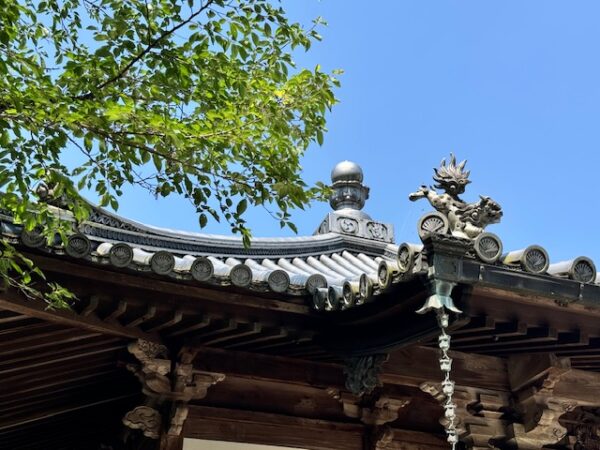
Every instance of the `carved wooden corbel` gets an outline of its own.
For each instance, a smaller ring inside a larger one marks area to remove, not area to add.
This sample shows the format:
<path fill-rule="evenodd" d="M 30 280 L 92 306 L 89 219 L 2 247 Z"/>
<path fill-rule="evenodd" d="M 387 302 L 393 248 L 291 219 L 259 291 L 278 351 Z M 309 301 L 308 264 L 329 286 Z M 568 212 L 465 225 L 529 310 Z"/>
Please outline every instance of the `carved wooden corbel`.
<path fill-rule="evenodd" d="M 534 392 L 520 396 L 517 406 L 519 411 L 523 413 L 522 419 L 522 423 L 516 422 L 513 425 L 515 439 L 519 449 L 538 449 L 548 445 L 558 444 L 567 434 L 567 429 L 559 423 L 559 418 L 566 412 L 562 404 L 543 398 L 536 396 Z"/>
<path fill-rule="evenodd" d="M 369 407 L 363 407 L 361 421 L 366 424 L 378 426 L 393 422 L 398 418 L 399 410 L 405 407 L 410 402 L 410 398 L 392 398 L 388 396 L 382 395 Z"/>
<path fill-rule="evenodd" d="M 334 389 L 328 389 L 329 394 L 341 403 L 343 407 L 344 414 L 349 417 L 358 419 L 363 423 L 369 427 L 369 448 L 376 450 L 384 450 L 390 448 L 394 435 L 394 430 L 388 424 L 394 421 L 398 418 L 399 410 L 405 407 L 411 401 L 410 397 L 400 397 L 387 395 L 382 393 L 378 393 L 370 397 L 358 396 L 349 392 L 345 392 Z"/>
<path fill-rule="evenodd" d="M 566 402 L 554 396 L 554 388 L 563 376 L 571 370 L 569 360 L 565 358 L 560 359 L 551 354 L 541 355 L 519 355 L 510 357 L 508 361 L 509 379 L 515 397 L 516 408 L 522 419 L 513 424 L 515 440 L 520 449 L 538 449 L 546 445 L 556 444 L 565 438 L 567 431 L 566 427 L 559 423 L 559 419 L 563 414 L 576 406 L 574 402 Z"/>
<path fill-rule="evenodd" d="M 128 345 L 129 352 L 138 360 L 139 364 L 126 364 L 127 369 L 133 372 L 142 384 L 142 390 L 148 399 L 148 405 L 136 407 L 125 415 L 122 422 L 129 428 L 142 430 L 144 436 L 157 440 L 162 434 L 161 449 L 171 448 L 171 443 L 179 439 L 188 411 L 187 405 L 189 401 L 204 398 L 207 394 L 208 389 L 225 378 L 225 374 L 194 370 L 192 362 L 194 354 L 183 350 L 174 362 L 168 358 L 167 347 L 143 340 L 139 340 Z"/>
<path fill-rule="evenodd" d="M 388 360 L 388 354 L 377 354 L 375 355 L 370 355 L 350 358 L 346 360 L 346 364 L 344 368 L 344 373 L 346 377 L 346 388 L 355 395 L 359 396 L 370 393 L 377 387 L 381 385 L 379 375 L 382 369 L 382 365 Z"/>
<path fill-rule="evenodd" d="M 381 425 L 392 422 L 398 418 L 399 410 L 405 407 L 411 400 L 409 396 L 397 397 L 393 397 L 382 393 L 375 395 L 371 398 L 365 399 L 348 392 L 340 391 L 333 389 L 329 389 L 328 393 L 342 404 L 345 415 L 351 418 L 356 418 L 367 425 Z"/>

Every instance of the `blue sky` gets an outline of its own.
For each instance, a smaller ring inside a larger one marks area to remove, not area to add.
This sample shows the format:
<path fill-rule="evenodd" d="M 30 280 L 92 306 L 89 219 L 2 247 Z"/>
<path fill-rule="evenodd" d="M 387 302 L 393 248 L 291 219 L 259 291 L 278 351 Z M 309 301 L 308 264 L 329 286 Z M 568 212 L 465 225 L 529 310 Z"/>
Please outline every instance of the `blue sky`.
<path fill-rule="evenodd" d="M 598 183 L 600 179 L 600 3 L 596 1 L 505 1 L 447 0 L 425 1 L 287 0 L 282 3 L 293 19 L 307 24 L 317 16 L 323 16 L 329 24 L 321 33 L 325 39 L 306 54 L 296 54 L 298 66 L 312 67 L 318 63 L 325 69 L 343 68 L 342 86 L 337 92 L 340 102 L 329 116 L 327 133 L 323 147 L 310 148 L 302 164 L 307 181 L 329 181 L 330 170 L 339 160 L 352 159 L 361 165 L 372 194 L 364 209 L 376 220 L 395 224 L 396 242 L 417 242 L 416 225 L 419 216 L 431 208 L 424 200 L 411 204 L 406 196 L 423 183 L 431 184 L 432 168 L 452 151 L 461 159 L 468 159 L 472 182 L 463 198 L 476 202 L 479 193 L 491 196 L 504 207 L 503 221 L 487 229 L 499 235 L 508 251 L 539 243 L 547 249 L 553 262 L 581 255 L 592 257 L 600 267 L 600 207 Z M 197 218 L 187 202 L 176 198 L 157 200 L 141 192 L 129 192 L 120 202 L 119 214 L 153 225 L 198 231 Z M 278 223 L 260 209 L 247 214 L 254 236 L 292 236 L 290 229 L 280 230 Z M 300 234 L 311 234 L 329 210 L 328 204 L 315 204 L 311 209 L 293 213 Z M 229 230 L 225 224 L 210 223 L 205 232 L 227 234 Z"/>

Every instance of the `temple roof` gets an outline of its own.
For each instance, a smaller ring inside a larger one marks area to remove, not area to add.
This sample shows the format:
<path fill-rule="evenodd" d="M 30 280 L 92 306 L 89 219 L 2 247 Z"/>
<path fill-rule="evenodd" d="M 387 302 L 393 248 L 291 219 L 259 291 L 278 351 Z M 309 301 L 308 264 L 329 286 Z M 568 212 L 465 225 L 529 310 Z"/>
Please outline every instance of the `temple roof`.
<path fill-rule="evenodd" d="M 15 243 L 60 256 L 86 260 L 92 263 L 140 273 L 151 273 L 180 280 L 244 288 L 294 296 L 311 295 L 316 309 L 338 310 L 368 302 L 391 285 L 402 283 L 420 275 L 425 279 L 433 267 L 422 244 L 394 243 L 393 226 L 375 221 L 362 210 L 370 190 L 363 184 L 363 170 L 355 163 L 344 161 L 332 170 L 332 195 L 330 201 L 332 209 L 312 236 L 277 238 L 253 238 L 251 247 L 245 249 L 241 239 L 236 237 L 186 232 L 145 225 L 96 207 L 86 222 L 74 226 L 74 232 L 64 244 L 58 239 L 51 245 L 34 232 L 25 232 L 7 216 L 0 215 L 3 236 Z M 545 279 L 549 276 L 585 284 L 600 283 L 593 262 L 585 257 L 550 265 L 547 252 L 537 245 L 513 252 L 503 253 L 502 244 L 498 237 L 468 223 L 457 231 L 449 231 L 447 215 L 438 211 L 424 215 L 418 225 L 421 238 L 425 241 L 432 232 L 464 250 L 461 257 L 474 263 L 494 266 L 496 272 L 522 273 Z M 451 177 L 464 178 L 469 174 L 453 161 L 436 171 L 438 186 L 451 183 Z M 421 190 L 410 199 L 424 198 L 432 192 Z M 487 207 L 493 200 L 482 196 L 483 207 Z M 502 215 L 499 206 L 491 204 L 498 218 Z M 443 233 L 438 232 L 439 227 L 446 227 Z"/>

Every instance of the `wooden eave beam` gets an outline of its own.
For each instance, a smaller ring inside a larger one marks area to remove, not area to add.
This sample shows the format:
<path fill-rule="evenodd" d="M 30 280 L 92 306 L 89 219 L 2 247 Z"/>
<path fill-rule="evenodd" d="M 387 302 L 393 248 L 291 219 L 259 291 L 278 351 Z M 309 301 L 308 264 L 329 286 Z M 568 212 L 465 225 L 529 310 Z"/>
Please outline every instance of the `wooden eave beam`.
<path fill-rule="evenodd" d="M 571 319 L 577 317 L 583 319 L 597 321 L 600 317 L 600 286 L 577 283 L 572 280 L 549 280 L 560 283 L 566 283 L 570 289 L 568 294 L 561 295 L 551 290 L 554 285 L 550 284 L 547 291 L 541 290 L 528 292 L 515 289 L 509 284 L 504 287 L 489 285 L 482 283 L 474 283 L 471 295 L 472 299 L 471 303 L 474 307 L 475 312 L 481 310 L 484 315 L 488 309 L 489 315 L 499 322 L 510 320 L 518 310 L 516 308 L 520 309 L 531 319 L 547 314 L 556 314 L 565 316 Z M 576 300 L 580 288 L 581 292 L 594 290 L 597 296 L 587 302 L 580 302 Z M 537 278 L 548 280 L 550 276 L 538 276 Z M 507 317 L 507 314 L 512 314 L 512 317 Z M 534 323 L 529 319 L 527 323 Z M 486 302 L 489 308 L 485 308 Z"/>
<path fill-rule="evenodd" d="M 84 398 L 92 391 L 99 389 L 105 388 L 107 384 L 122 382 L 124 377 L 122 373 L 114 371 L 112 373 L 108 372 L 100 372 L 94 377 L 90 377 L 85 381 L 81 378 L 74 379 L 72 382 L 64 385 L 59 388 L 54 387 L 43 392 L 36 392 L 26 391 L 17 399 L 4 400 L 0 401 L 0 409 L 2 412 L 2 416 L 14 416 L 25 411 L 35 411 L 47 409 L 49 405 L 55 404 L 66 403 L 78 398 Z"/>
<path fill-rule="evenodd" d="M 91 359 L 68 361 L 70 362 L 60 362 L 57 364 L 54 360 L 55 367 L 50 367 L 46 366 L 43 372 L 37 372 L 31 376 L 31 371 L 1 378 L 4 386 L 9 386 L 9 382 L 21 386 L 33 386 L 56 379 L 65 379 L 71 377 L 77 377 L 83 374 L 92 373 L 95 371 L 111 368 L 118 370 L 113 357 L 109 356 L 100 355 Z"/>
<path fill-rule="evenodd" d="M 260 336 L 250 339 L 246 338 L 238 342 L 223 345 L 224 348 L 229 349 L 236 349 L 240 347 L 251 347 L 267 342 L 279 339 L 286 338 L 289 334 L 288 330 L 284 328 L 278 327 L 263 332 Z"/>
<path fill-rule="evenodd" d="M 159 343 L 162 341 L 157 333 L 146 333 L 136 328 L 122 326 L 116 323 L 108 323 L 92 315 L 85 316 L 78 314 L 72 310 L 60 309 L 49 309 L 47 304 L 38 299 L 27 299 L 12 288 L 4 291 L 0 291 L 0 309 L 12 311 L 24 315 L 40 319 L 65 326 L 86 330 L 92 332 L 122 337 L 132 339 L 142 339 Z"/>
<path fill-rule="evenodd" d="M 365 437 L 372 432 L 371 428 L 361 424 L 348 423 L 253 411 L 243 411 L 201 406 L 191 406 L 183 432 L 184 437 L 193 438 L 232 441 L 293 447 L 311 450 L 365 450 Z M 448 445 L 444 436 L 408 430 L 394 429 L 394 443 L 387 448 L 395 448 L 439 450 L 447 449 Z"/>
<path fill-rule="evenodd" d="M 242 294 L 232 290 L 225 291 L 219 286 L 210 287 L 194 285 L 178 280 L 159 279 L 152 276 L 145 276 L 141 274 L 132 274 L 106 267 L 96 267 L 84 263 L 76 264 L 65 260 L 38 254 L 28 254 L 38 265 L 44 271 L 65 275 L 71 277 L 75 274 L 79 278 L 117 286 L 123 286 L 129 289 L 139 289 L 150 295 L 154 294 L 162 299 L 161 304 L 181 305 L 180 298 L 186 298 L 188 307 L 199 300 L 247 309 L 262 310 L 299 316 L 311 316 L 311 309 L 305 305 L 273 299 L 267 296 L 262 297 L 257 293 Z M 106 277 L 109 272 L 111 277 Z"/>
<path fill-rule="evenodd" d="M 485 351 L 489 349 L 499 348 L 505 352 L 512 346 L 518 346 L 522 344 L 550 343 L 558 341 L 558 330 L 548 327 L 539 327 L 534 328 L 530 328 L 522 335 L 512 336 L 506 337 L 500 334 L 496 337 L 483 337 L 478 341 L 470 342 L 459 347 L 463 351 L 476 351 L 480 350 Z"/>
<path fill-rule="evenodd" d="M 0 432 L 26 424 L 68 413 L 83 410 L 92 407 L 138 396 L 138 392 L 133 394 L 126 394 L 104 398 L 100 400 L 85 404 L 69 405 L 62 407 L 58 407 L 51 410 L 37 413 L 25 418 L 16 419 L 10 420 L 0 424 Z"/>
<path fill-rule="evenodd" d="M 20 356 L 8 360 L 4 358 L 0 361 L 0 374 L 4 376 L 9 373 L 18 372 L 24 370 L 35 369 L 46 365 L 74 360 L 80 360 L 83 358 L 100 354 L 115 352 L 126 347 L 125 345 L 116 338 L 108 340 L 88 342 L 86 343 L 69 346 L 68 350 L 62 347 L 41 353 L 36 353 L 25 356 Z"/>
<path fill-rule="evenodd" d="M 484 292 L 500 298 L 508 296 L 520 299 L 525 302 L 536 303 L 552 308 L 558 307 L 556 303 L 567 303 L 579 312 L 586 312 L 595 316 L 600 316 L 600 286 L 593 284 L 585 284 L 572 280 L 546 275 L 533 274 L 522 271 L 514 271 L 503 267 L 485 264 L 473 260 L 465 259 L 461 261 L 462 268 L 458 282 L 473 285 L 473 296 Z"/>
<path fill-rule="evenodd" d="M 363 450 L 363 426 L 359 425 L 326 421 L 259 412 L 231 410 L 219 408 L 196 406 L 190 406 L 188 416 L 183 431 L 183 436 L 189 438 L 225 440 L 258 444 L 272 444 L 302 448 L 310 450 L 330 450 L 334 448 L 340 450 Z"/>
<path fill-rule="evenodd" d="M 432 348 L 414 346 L 397 350 L 391 353 L 388 360 L 383 366 L 383 372 L 380 377 L 381 381 L 385 383 L 412 386 L 420 386 L 424 381 L 441 380 L 441 373 L 439 369 L 439 350 Z M 504 391 L 510 391 L 505 360 L 497 357 L 451 351 L 449 356 L 453 359 L 452 372 L 453 379 L 458 385 L 477 388 Z"/>
<path fill-rule="evenodd" d="M 316 362 L 299 359 L 204 347 L 196 347 L 193 363 L 195 369 L 234 375 L 238 377 L 313 386 L 318 387 L 344 389 L 345 381 L 342 365 Z M 438 350 L 430 348 L 414 346 L 392 352 L 387 362 L 382 366 L 381 381 L 385 384 L 418 387 L 425 381 L 441 380 Z M 505 360 L 497 357 L 456 352 L 450 352 L 453 359 L 453 377 L 459 385 L 501 391 L 510 391 Z"/>

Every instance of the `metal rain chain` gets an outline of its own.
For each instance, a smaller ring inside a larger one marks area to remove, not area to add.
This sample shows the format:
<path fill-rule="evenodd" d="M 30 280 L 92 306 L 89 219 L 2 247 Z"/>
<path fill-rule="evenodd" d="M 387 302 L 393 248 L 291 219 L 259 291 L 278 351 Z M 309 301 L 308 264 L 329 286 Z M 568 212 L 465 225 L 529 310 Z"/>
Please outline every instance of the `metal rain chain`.
<path fill-rule="evenodd" d="M 446 332 L 449 320 L 448 314 L 441 308 L 437 313 L 438 324 L 441 332 L 438 339 L 438 343 L 442 354 L 439 360 L 440 368 L 444 375 L 444 379 L 442 382 L 442 392 L 446 397 L 443 406 L 445 410 L 445 417 L 447 421 L 445 428 L 447 435 L 447 440 L 451 445 L 452 450 L 454 450 L 458 441 L 456 429 L 456 405 L 452 399 L 454 392 L 454 387 L 455 383 L 450 379 L 450 375 L 452 363 L 452 359 L 447 355 L 450 348 L 450 336 Z"/>
<path fill-rule="evenodd" d="M 417 313 L 423 314 L 429 311 L 435 311 L 440 332 L 438 339 L 438 344 L 441 351 L 441 356 L 439 359 L 440 368 L 444 375 L 442 383 L 442 391 L 445 396 L 443 405 L 445 412 L 445 421 L 444 425 L 447 436 L 447 440 L 451 445 L 452 450 L 455 450 L 458 442 L 458 436 L 456 428 L 457 423 L 456 406 L 452 399 L 455 383 L 450 378 L 452 363 L 452 358 L 449 357 L 448 352 L 450 348 L 450 336 L 446 331 L 449 324 L 449 316 L 445 309 L 458 313 L 462 313 L 454 304 L 450 294 L 454 284 L 440 280 L 433 280 L 435 291 L 427 300 L 425 304 Z"/>

